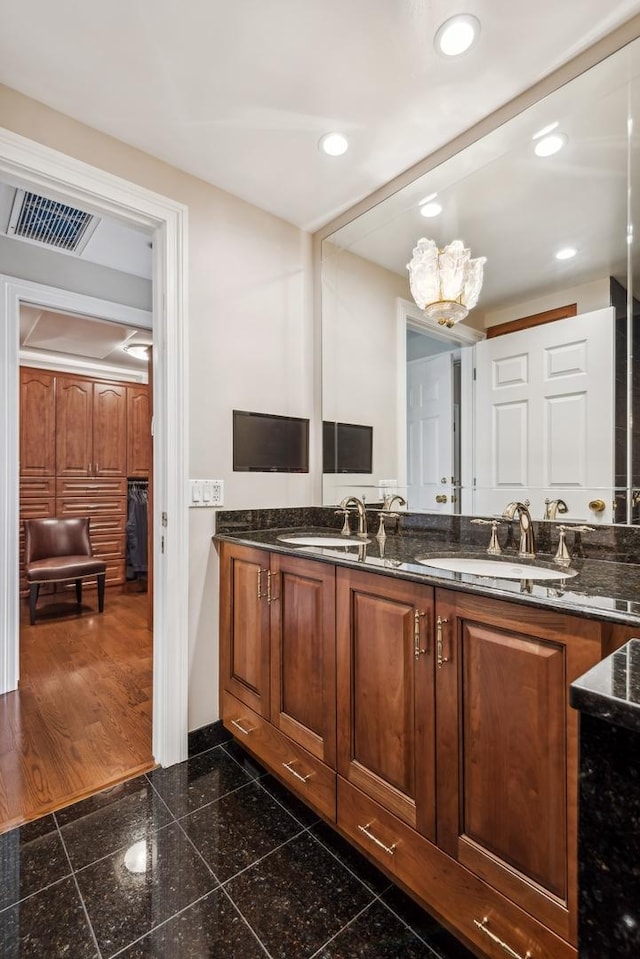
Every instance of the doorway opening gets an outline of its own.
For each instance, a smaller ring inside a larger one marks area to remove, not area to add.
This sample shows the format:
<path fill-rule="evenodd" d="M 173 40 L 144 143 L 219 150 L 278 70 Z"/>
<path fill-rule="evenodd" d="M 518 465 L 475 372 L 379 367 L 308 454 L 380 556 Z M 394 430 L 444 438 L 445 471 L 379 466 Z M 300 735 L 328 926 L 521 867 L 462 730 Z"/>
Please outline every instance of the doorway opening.
<path fill-rule="evenodd" d="M 188 610 L 188 516 L 185 498 L 188 431 L 186 392 L 186 254 L 187 210 L 182 204 L 0 128 L 0 177 L 23 189 L 34 189 L 97 214 L 109 215 L 153 234 L 153 309 L 156 346 L 153 356 L 154 434 L 154 552 L 153 757 L 163 767 L 185 759 L 187 750 Z M 0 377 L 0 444 L 6 452 L 0 471 L 0 559 L 6 573 L 0 586 L 0 693 L 17 689 L 19 669 L 19 585 L 16 558 L 18 551 L 19 464 L 17 419 L 19 371 L 19 303 L 32 301 L 32 284 L 4 275 L 0 279 L 0 363 L 4 375 Z M 160 525 L 165 549 L 159 549 Z"/>

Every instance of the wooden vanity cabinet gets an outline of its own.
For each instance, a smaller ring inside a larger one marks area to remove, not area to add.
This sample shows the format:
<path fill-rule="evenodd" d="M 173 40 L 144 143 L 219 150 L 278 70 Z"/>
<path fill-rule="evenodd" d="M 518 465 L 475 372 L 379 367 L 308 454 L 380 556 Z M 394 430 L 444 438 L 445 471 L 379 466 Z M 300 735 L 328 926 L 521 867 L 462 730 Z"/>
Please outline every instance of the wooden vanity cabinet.
<path fill-rule="evenodd" d="M 538 959 L 575 959 L 577 906 L 577 717 L 568 702 L 569 684 L 602 658 L 607 627 L 596 620 L 403 580 L 380 574 L 223 543 L 221 549 L 223 683 L 222 710 L 227 727 L 289 785 L 282 772 L 284 743 L 300 750 L 294 769 L 323 783 L 324 806 L 316 800 L 315 806 L 331 820 L 331 789 L 337 790 L 336 827 L 482 956 L 517 955 Z M 337 715 L 337 782 L 321 778 L 331 764 L 333 682 Z M 251 731 L 240 736 L 233 719 Z M 331 616 L 335 586 L 335 636 Z M 290 783 L 306 799 L 299 783 Z"/>
<path fill-rule="evenodd" d="M 601 659 L 601 628 L 599 622 L 539 609 L 441 589 L 436 591 L 436 645 L 440 633 L 442 664 L 436 667 L 437 794 L 437 844 L 446 853 L 568 941 L 576 943 L 577 841 L 577 714 L 568 705 L 569 684 Z"/>
<path fill-rule="evenodd" d="M 229 730 L 293 790 L 327 817 L 335 820 L 335 769 L 336 753 L 335 570 L 329 565 L 224 542 L 221 548 L 221 653 L 222 719 Z"/>
<path fill-rule="evenodd" d="M 428 587 L 351 569 L 337 569 L 338 715 L 338 771 L 341 776 L 428 838 L 435 841 L 435 754 L 434 649 L 431 637 L 433 621 L 433 590 Z"/>

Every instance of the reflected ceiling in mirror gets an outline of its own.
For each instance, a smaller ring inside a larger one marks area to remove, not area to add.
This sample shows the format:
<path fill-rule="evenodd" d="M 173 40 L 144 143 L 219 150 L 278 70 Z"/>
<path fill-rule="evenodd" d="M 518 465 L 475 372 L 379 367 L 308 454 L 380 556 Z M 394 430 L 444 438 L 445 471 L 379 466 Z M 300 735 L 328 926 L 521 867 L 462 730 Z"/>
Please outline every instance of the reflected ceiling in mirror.
<path fill-rule="evenodd" d="M 621 336 L 635 248 L 633 237 L 636 161 L 632 125 L 640 87 L 640 41 L 635 41 L 326 237 L 322 249 L 323 419 L 373 426 L 373 472 L 370 477 L 324 476 L 323 502 L 330 505 L 348 493 L 364 493 L 369 501 L 380 500 L 386 489 L 397 487 L 403 495 L 411 488 L 411 462 L 408 476 L 407 425 L 407 336 L 437 335 L 410 298 L 406 266 L 417 240 L 424 235 L 441 246 L 460 238 L 475 256 L 486 256 L 483 287 L 477 307 L 440 348 L 452 351 L 451 372 L 433 390 L 453 390 L 451 405 L 456 432 L 451 467 L 435 475 L 442 460 L 431 454 L 443 437 L 444 423 L 435 421 L 421 439 L 421 465 L 447 502 L 417 504 L 410 494 L 408 507 L 447 512 L 474 512 L 472 492 L 476 470 L 476 430 L 483 417 L 495 416 L 495 410 L 473 408 L 473 343 L 495 333 L 500 324 L 574 304 L 578 316 L 609 308 L 611 365 L 608 404 L 615 413 L 596 441 L 611 458 L 611 482 L 591 491 L 588 500 L 604 499 L 608 509 L 597 513 L 582 504 L 571 518 L 598 523 L 632 519 L 633 488 L 626 466 L 626 343 Z M 536 500 L 570 498 L 574 476 L 557 469 L 547 482 L 497 482 L 498 495 Z M 560 137 L 561 150 L 541 157 L 535 150 L 549 134 Z M 529 403 L 523 427 L 552 414 Z M 586 431 L 595 421 L 586 401 L 581 420 Z M 612 303 L 612 278 L 619 284 L 617 318 Z M 442 210 L 435 216 L 423 217 L 421 209 L 434 204 Z M 557 252 L 573 249 L 576 255 L 559 260 Z M 513 339 L 514 355 L 520 351 L 520 341 Z"/>

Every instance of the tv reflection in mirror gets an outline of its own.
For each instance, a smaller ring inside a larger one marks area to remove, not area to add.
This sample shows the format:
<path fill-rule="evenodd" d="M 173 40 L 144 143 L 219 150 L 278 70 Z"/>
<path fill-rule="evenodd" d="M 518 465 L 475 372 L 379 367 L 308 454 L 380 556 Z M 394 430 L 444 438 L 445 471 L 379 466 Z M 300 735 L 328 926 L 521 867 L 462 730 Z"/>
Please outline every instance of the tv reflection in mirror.
<path fill-rule="evenodd" d="M 373 426 L 323 421 L 323 473 L 372 473 L 372 438 Z"/>
<path fill-rule="evenodd" d="M 233 410 L 233 471 L 239 471 L 309 473 L 309 419 L 302 418 L 237 410 Z"/>

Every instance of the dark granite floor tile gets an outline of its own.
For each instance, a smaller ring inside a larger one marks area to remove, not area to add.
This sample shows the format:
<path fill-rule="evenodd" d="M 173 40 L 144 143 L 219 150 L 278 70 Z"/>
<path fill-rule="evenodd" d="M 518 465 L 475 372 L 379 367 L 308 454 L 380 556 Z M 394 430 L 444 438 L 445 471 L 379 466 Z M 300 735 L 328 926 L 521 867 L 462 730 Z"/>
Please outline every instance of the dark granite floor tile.
<path fill-rule="evenodd" d="M 311 832 L 349 869 L 376 894 L 380 894 L 392 885 L 390 880 L 352 846 L 325 823 L 321 822 L 311 828 Z"/>
<path fill-rule="evenodd" d="M 95 959 L 98 954 L 73 878 L 66 878 L 0 913 L 0 955 L 6 959 L 67 959 Z"/>
<path fill-rule="evenodd" d="M 394 885 L 380 897 L 403 921 L 407 923 L 416 934 L 431 947 L 440 959 L 474 959 L 472 953 L 444 928 L 428 913 L 397 887 Z"/>
<path fill-rule="evenodd" d="M 246 752 L 234 739 L 229 742 L 224 744 L 224 750 L 253 778 L 261 778 L 267 774 L 267 770 L 255 759 Z"/>
<path fill-rule="evenodd" d="M 264 959 L 265 953 L 248 926 L 221 889 L 213 892 L 118 955 L 118 959 L 235 959 Z"/>
<path fill-rule="evenodd" d="M 225 888 L 274 959 L 299 959 L 310 956 L 373 900 L 373 894 L 347 870 L 317 841 L 305 832 L 226 884 Z"/>
<path fill-rule="evenodd" d="M 277 780 L 272 775 L 268 775 L 260 780 L 260 785 L 306 828 L 318 822 L 320 818 L 313 810 L 300 800 Z"/>
<path fill-rule="evenodd" d="M 163 829 L 150 835 L 128 850 L 122 850 L 79 871 L 76 875 L 81 892 L 103 956 L 107 957 L 130 944 L 207 893 L 218 884 L 185 836 L 177 823 L 172 823 Z"/>
<path fill-rule="evenodd" d="M 168 768 L 153 770 L 148 777 L 176 817 L 181 817 L 197 809 L 246 784 L 250 778 L 224 750 L 221 745 L 187 761 Z"/>
<path fill-rule="evenodd" d="M 434 954 L 406 925 L 378 901 L 369 907 L 342 931 L 317 954 L 317 959 L 386 959 L 435 959 Z"/>
<path fill-rule="evenodd" d="M 70 874 L 71 869 L 53 816 L 49 815 L 0 836 L 0 909 L 5 908 Z"/>
<path fill-rule="evenodd" d="M 128 847 L 151 832 L 167 824 L 172 818 L 165 805 L 152 788 L 145 775 L 121 784 L 57 812 L 56 817 L 74 869 L 78 869 L 123 847 Z"/>
<path fill-rule="evenodd" d="M 221 744 L 231 740 L 232 736 L 225 728 L 221 720 L 213 723 L 188 733 L 188 754 L 189 758 Z"/>
<path fill-rule="evenodd" d="M 225 881 L 300 832 L 300 825 L 256 783 L 250 784 L 228 795 L 181 820 L 181 824 L 221 882 Z"/>

